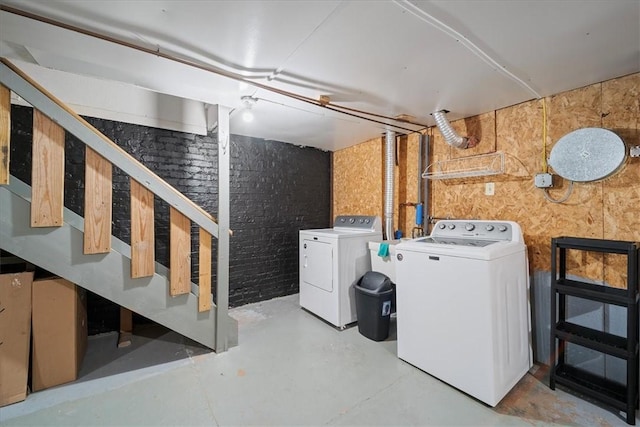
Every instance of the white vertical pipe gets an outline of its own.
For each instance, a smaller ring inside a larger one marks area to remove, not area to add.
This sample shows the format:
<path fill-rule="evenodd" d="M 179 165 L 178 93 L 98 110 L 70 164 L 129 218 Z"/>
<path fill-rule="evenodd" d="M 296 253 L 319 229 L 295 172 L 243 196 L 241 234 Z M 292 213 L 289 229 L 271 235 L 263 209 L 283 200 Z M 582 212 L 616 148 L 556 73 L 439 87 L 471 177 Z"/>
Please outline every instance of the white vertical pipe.
<path fill-rule="evenodd" d="M 384 211 L 385 223 L 385 230 L 386 240 L 393 240 L 394 236 L 393 217 L 394 212 L 393 208 L 394 204 L 394 177 L 395 155 L 395 132 L 387 131 L 385 141 L 385 207 Z"/>
<path fill-rule="evenodd" d="M 229 296 L 229 253 L 230 239 L 229 235 L 230 221 L 230 129 L 229 122 L 230 108 L 222 105 L 216 105 L 215 118 L 217 123 L 218 157 L 218 225 L 219 229 L 217 255 L 216 311 L 216 345 L 215 350 L 217 354 L 227 351 L 229 344 L 228 306 Z"/>
<path fill-rule="evenodd" d="M 423 210 L 423 224 L 424 234 L 427 235 L 429 234 L 429 185 L 430 185 L 429 180 L 423 180 L 423 201 L 424 205 Z M 424 142 L 423 155 L 423 165 L 428 165 L 430 161 L 430 147 L 431 137 L 428 135 L 422 135 L 421 138 L 421 143 Z"/>

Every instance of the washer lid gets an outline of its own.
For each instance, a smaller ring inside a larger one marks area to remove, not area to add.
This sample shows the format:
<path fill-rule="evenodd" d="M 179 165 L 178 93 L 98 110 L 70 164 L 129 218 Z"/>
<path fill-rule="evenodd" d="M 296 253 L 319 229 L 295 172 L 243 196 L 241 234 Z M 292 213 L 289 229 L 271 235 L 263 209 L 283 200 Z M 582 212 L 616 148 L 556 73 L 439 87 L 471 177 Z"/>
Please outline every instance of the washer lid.
<path fill-rule="evenodd" d="M 578 182 L 587 182 L 599 180 L 607 177 L 616 171 L 624 163 L 626 152 L 626 146 L 619 136 L 608 130 L 600 128 L 582 128 L 569 133 L 560 138 L 553 147 L 549 159 L 549 163 L 557 174 L 565 179 Z"/>
<path fill-rule="evenodd" d="M 523 242 L 509 241 L 499 241 L 482 247 L 474 246 L 431 243 L 420 238 L 402 242 L 396 246 L 396 254 L 400 254 L 408 252 L 413 252 L 422 253 L 426 256 L 445 257 L 482 260 L 487 261 L 502 258 L 517 253 L 525 253 L 525 246 Z"/>
<path fill-rule="evenodd" d="M 467 238 L 460 238 L 450 237 L 448 238 L 434 237 L 419 238 L 416 242 L 432 244 L 449 245 L 454 245 L 476 247 L 483 247 L 488 246 L 499 242 L 496 240 L 483 240 Z"/>
<path fill-rule="evenodd" d="M 382 234 L 380 231 L 347 229 L 341 228 L 332 228 L 328 229 L 314 229 L 300 230 L 300 234 L 326 237 L 329 238 L 337 238 L 341 239 L 348 238 L 357 238 L 366 237 L 373 240 L 377 238 L 382 238 Z"/>

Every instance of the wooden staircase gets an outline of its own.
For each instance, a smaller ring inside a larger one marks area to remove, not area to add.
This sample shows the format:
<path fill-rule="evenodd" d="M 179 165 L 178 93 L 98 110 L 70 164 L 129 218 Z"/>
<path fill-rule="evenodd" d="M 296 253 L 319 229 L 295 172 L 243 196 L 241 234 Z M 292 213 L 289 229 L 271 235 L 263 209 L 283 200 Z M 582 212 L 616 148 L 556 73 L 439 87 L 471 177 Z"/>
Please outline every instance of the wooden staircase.
<path fill-rule="evenodd" d="M 132 157 L 8 61 L 2 58 L 0 67 L 0 247 L 148 318 L 160 323 L 217 351 L 225 351 L 230 343 L 237 342 L 237 323 L 228 316 L 228 248 L 229 244 L 228 173 L 228 115 L 223 107 L 218 107 L 219 155 L 219 222 Z M 30 187 L 9 175 L 11 90 L 34 107 L 32 153 L 32 183 Z M 85 175 L 84 220 L 64 207 L 64 150 L 65 132 L 70 132 L 86 144 Z M 130 176 L 131 245 L 112 237 L 112 168 L 113 164 Z M 155 262 L 154 197 L 166 200 L 170 210 L 170 264 L 168 269 Z M 199 230 L 199 279 L 197 285 L 191 282 L 191 222 L 197 223 Z M 212 236 L 218 239 L 216 305 L 211 301 L 211 260 Z"/>

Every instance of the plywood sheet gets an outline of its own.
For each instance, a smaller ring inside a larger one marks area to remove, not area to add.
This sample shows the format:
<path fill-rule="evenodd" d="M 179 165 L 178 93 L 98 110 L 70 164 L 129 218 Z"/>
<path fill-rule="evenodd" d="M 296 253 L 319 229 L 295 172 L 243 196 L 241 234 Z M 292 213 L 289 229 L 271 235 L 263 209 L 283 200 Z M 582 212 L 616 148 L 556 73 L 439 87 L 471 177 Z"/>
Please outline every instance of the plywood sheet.
<path fill-rule="evenodd" d="M 480 141 L 476 147 L 465 149 L 459 149 L 449 146 L 451 158 L 466 157 L 495 152 L 496 148 L 496 122 L 495 111 L 455 121 L 451 123 L 452 127 L 460 136 L 467 137 L 473 136 L 477 137 Z"/>
<path fill-rule="evenodd" d="M 9 180 L 10 141 L 11 128 L 10 121 L 11 110 L 10 95 L 10 90 L 6 87 L 0 84 L 0 185 L 8 184 Z"/>
<path fill-rule="evenodd" d="M 602 96 L 603 126 L 608 129 L 637 129 L 640 112 L 640 74 L 636 73 L 628 76 L 608 81 L 602 83 Z"/>
<path fill-rule="evenodd" d="M 586 87 L 562 93 L 551 97 L 549 105 L 549 136 L 550 140 L 549 149 L 552 150 L 554 143 L 563 136 L 572 131 L 586 127 L 602 127 L 602 89 L 601 84 L 594 84 Z M 580 200 L 579 195 L 583 194 L 582 204 L 572 209 L 558 207 L 554 209 L 567 216 L 562 217 L 558 214 L 554 215 L 557 224 L 553 227 L 557 234 L 580 237 L 589 237 L 602 238 L 603 220 L 603 188 L 601 182 L 575 184 L 574 189 L 578 195 L 572 195 L 570 201 Z M 573 260 L 582 266 L 573 273 L 599 282 L 603 281 L 603 257 L 599 255 L 592 255 L 587 259 Z M 561 191 L 549 191 L 556 198 L 562 195 Z M 570 218 L 570 220 L 558 221 L 559 218 Z M 572 262 L 569 256 L 568 265 Z M 582 253 L 574 256 L 584 256 Z"/>
<path fill-rule="evenodd" d="M 602 190 L 600 185 L 576 185 L 570 199 L 565 204 L 552 204 L 545 199 L 543 193 L 533 185 L 534 174 L 541 170 L 542 148 L 542 101 L 537 100 L 496 111 L 496 149 L 505 153 L 507 160 L 507 174 L 480 179 L 454 180 L 433 183 L 433 216 L 444 217 L 498 219 L 516 221 L 521 225 L 529 251 L 530 263 L 534 269 L 550 270 L 550 242 L 552 237 L 563 235 L 586 237 L 601 237 L 602 224 L 601 207 L 593 211 L 592 204 L 602 200 Z M 598 279 L 602 277 L 602 263 L 591 262 L 582 272 Z M 484 192 L 486 182 L 495 182 L 495 196 L 486 196 Z M 550 192 L 557 199 L 568 189 L 568 183 L 560 183 L 561 187 Z M 443 150 L 436 146 L 433 153 L 440 158 L 447 157 Z M 575 103 L 570 93 L 562 97 L 570 105 Z"/>
<path fill-rule="evenodd" d="M 531 101 L 497 111 L 497 150 L 505 152 L 507 159 L 507 175 L 523 178 L 519 180 L 496 183 L 497 206 L 502 206 L 499 216 L 517 221 L 523 228 L 528 246 L 532 266 L 536 269 L 548 270 L 550 262 L 550 242 L 552 237 L 563 235 L 586 237 L 597 237 L 599 233 L 600 216 L 599 211 L 594 212 L 589 205 L 595 200 L 601 200 L 601 190 L 597 186 L 575 186 L 571 197 L 565 204 L 557 205 L 545 200 L 543 191 L 532 185 L 535 173 L 542 172 L 544 163 L 543 158 L 548 157 L 554 138 L 549 131 L 553 126 L 557 134 L 561 136 L 574 129 L 567 126 L 563 119 L 554 119 L 554 112 L 562 107 L 562 116 L 572 116 L 576 113 L 588 118 L 588 125 L 593 125 L 593 121 L 599 118 L 599 111 L 591 111 L 598 106 L 585 93 L 597 96 L 598 88 L 592 88 L 588 91 L 581 90 L 556 96 L 554 105 L 550 98 L 546 98 L 548 131 L 546 156 L 543 152 L 543 115 L 542 100 Z M 557 187 L 548 191 L 551 198 L 560 199 L 569 188 L 569 183 L 559 181 Z M 522 165 L 523 174 L 515 172 L 516 162 Z M 498 200 L 505 193 L 514 195 L 507 200 Z M 580 126 L 579 122 L 570 126 Z"/>
<path fill-rule="evenodd" d="M 586 127 L 601 127 L 602 123 L 602 107 L 601 84 L 595 84 L 586 87 L 566 92 L 552 96 L 547 106 L 548 112 L 548 132 L 550 140 L 550 150 L 555 142 L 568 133 L 575 130 Z"/>
<path fill-rule="evenodd" d="M 211 265 L 211 246 L 212 236 L 205 229 L 199 228 L 199 283 L 198 308 L 200 312 L 211 310 L 211 274 L 212 270 Z"/>
<path fill-rule="evenodd" d="M 466 121 L 456 121 L 451 124 L 462 136 L 472 132 L 472 122 L 481 128 L 483 141 L 478 150 L 492 137 L 492 122 L 495 129 L 495 144 L 491 148 L 505 153 L 506 174 L 489 177 L 448 180 L 427 180 L 430 189 L 429 214 L 435 217 L 499 219 L 517 221 L 522 227 L 528 250 L 531 270 L 550 271 L 551 237 L 568 236 L 634 241 L 640 241 L 640 158 L 628 159 L 621 171 L 604 181 L 574 184 L 573 191 L 566 203 L 558 204 L 549 202 L 542 191 L 534 186 L 534 176 L 543 169 L 543 121 L 542 100 L 534 100 L 489 113 Z M 570 132 L 583 127 L 605 127 L 617 133 L 628 143 L 636 141 L 640 134 L 640 74 L 636 74 L 546 97 L 547 117 L 547 158 L 556 140 Z M 357 210 L 375 205 L 365 201 L 372 194 L 359 194 L 360 189 L 377 194 L 382 215 L 384 184 L 384 160 L 383 139 L 374 147 L 370 141 L 335 154 L 337 169 L 343 171 L 334 175 L 334 192 L 351 195 L 338 202 Z M 568 261 L 571 273 L 599 282 L 624 287 L 624 261 L 619 257 L 570 251 Z M 414 172 L 417 147 L 410 138 L 400 146 L 401 157 L 397 173 L 396 204 L 410 201 L 415 195 L 411 177 Z M 474 153 L 469 150 L 460 151 L 449 147 L 436 127 L 426 130 L 432 137 L 429 163 Z M 559 179 L 555 188 L 549 190 L 550 197 L 558 199 L 568 191 L 569 183 Z M 361 187 L 351 184 L 362 173 L 367 182 L 378 182 L 377 186 Z M 398 225 L 409 228 L 412 215 L 400 213 Z M 485 196 L 484 191 L 486 182 L 495 183 L 495 196 Z M 369 169 L 360 169 L 365 163 Z"/>
<path fill-rule="evenodd" d="M 191 223 L 189 219 L 174 208 L 170 206 L 170 295 L 174 296 L 189 293 L 190 291 L 190 276 L 191 266 L 190 229 Z"/>
<path fill-rule="evenodd" d="M 38 110 L 34 110 L 33 127 L 32 178 L 31 227 L 38 227 L 61 226 L 63 222 L 64 190 L 64 144 L 65 134 L 64 129 L 52 121 Z"/>
<path fill-rule="evenodd" d="M 85 165 L 85 185 L 84 254 L 108 253 L 111 248 L 112 204 L 112 164 L 90 148 L 86 146 Z"/>
<path fill-rule="evenodd" d="M 594 212 L 589 205 L 594 201 L 601 200 L 601 189 L 597 186 L 574 186 L 572 196 L 565 204 L 554 204 L 545 199 L 543 191 L 536 188 L 533 184 L 535 174 L 542 171 L 543 129 L 543 119 L 542 100 L 536 100 L 498 111 L 498 143 L 497 148 L 522 162 L 529 174 L 525 180 L 496 184 L 501 187 L 505 186 L 506 194 L 514 194 L 509 200 L 505 201 L 506 207 L 503 215 L 519 223 L 524 231 L 532 267 L 537 270 L 550 270 L 551 238 L 563 235 L 582 237 L 599 237 L 602 223 L 599 211 Z M 548 191 L 553 198 L 558 199 L 568 191 L 569 183 L 559 181 L 559 188 Z M 596 276 L 601 276 L 601 265 L 589 268 L 597 272 Z M 500 190 L 496 189 L 496 194 L 503 194 Z"/>
<path fill-rule="evenodd" d="M 130 179 L 131 196 L 130 200 L 131 206 L 131 274 L 132 278 L 136 278 L 152 276 L 155 271 L 154 206 L 154 196 L 152 192 L 133 179 Z"/>
<path fill-rule="evenodd" d="M 333 206 L 334 216 L 353 214 L 383 216 L 383 193 L 381 189 L 384 181 L 384 165 L 380 160 L 384 154 L 384 138 L 376 138 L 362 143 L 333 153 Z"/>
<path fill-rule="evenodd" d="M 628 158 L 621 171 L 607 179 L 603 183 L 603 213 L 604 219 L 603 238 L 608 239 L 640 242 L 640 158 Z M 640 73 L 602 83 L 603 112 L 604 110 L 603 126 L 617 133 L 627 144 L 640 145 L 638 137 L 640 129 Z M 618 287 L 624 287 L 626 282 L 626 260 L 619 256 L 611 255 L 605 255 L 605 278 L 606 282 Z"/>
<path fill-rule="evenodd" d="M 603 181 L 604 191 L 604 215 L 605 221 L 604 238 L 610 239 L 640 241 L 640 158 L 629 158 L 620 172 Z M 632 135 L 638 133 L 640 116 L 640 73 L 635 75 L 603 83 L 602 93 L 606 114 L 603 120 L 603 126 L 619 134 Z"/>

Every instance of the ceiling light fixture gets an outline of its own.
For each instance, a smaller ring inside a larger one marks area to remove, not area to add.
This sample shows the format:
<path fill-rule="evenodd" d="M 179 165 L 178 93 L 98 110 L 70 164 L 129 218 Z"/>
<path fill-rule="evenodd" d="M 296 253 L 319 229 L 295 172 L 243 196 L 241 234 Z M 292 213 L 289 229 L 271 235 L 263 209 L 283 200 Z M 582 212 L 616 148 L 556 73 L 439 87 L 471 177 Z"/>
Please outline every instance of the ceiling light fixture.
<path fill-rule="evenodd" d="M 245 109 L 242 114 L 242 118 L 244 122 L 249 123 L 254 120 L 254 116 L 252 110 L 253 105 L 259 100 L 251 96 L 244 96 L 240 98 L 244 105 Z"/>

